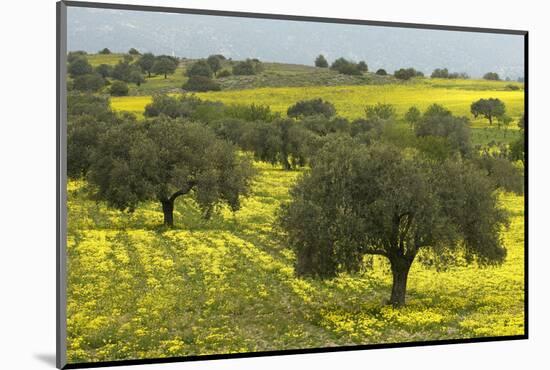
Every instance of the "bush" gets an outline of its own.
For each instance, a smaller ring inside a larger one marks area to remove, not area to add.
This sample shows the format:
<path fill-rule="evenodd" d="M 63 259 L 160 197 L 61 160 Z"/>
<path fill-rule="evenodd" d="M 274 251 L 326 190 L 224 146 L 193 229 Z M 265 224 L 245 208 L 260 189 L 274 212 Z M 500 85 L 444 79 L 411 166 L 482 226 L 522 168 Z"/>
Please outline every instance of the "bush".
<path fill-rule="evenodd" d="M 374 119 L 389 120 L 394 118 L 396 113 L 394 105 L 381 103 L 380 102 L 374 105 L 369 105 L 365 107 L 365 112 L 367 119 Z"/>
<path fill-rule="evenodd" d="M 516 91 L 520 89 L 520 87 L 516 85 L 510 84 L 509 84 L 505 86 L 505 89 L 513 91 Z"/>
<path fill-rule="evenodd" d="M 105 79 L 100 75 L 95 73 L 93 74 L 88 74 L 76 77 L 73 82 L 73 89 L 80 91 L 95 92 L 99 91 L 105 84 Z"/>
<path fill-rule="evenodd" d="M 328 62 L 324 56 L 323 55 L 319 55 L 315 60 L 315 66 L 318 67 L 323 68 L 327 68 L 328 66 Z"/>
<path fill-rule="evenodd" d="M 67 66 L 67 71 L 71 77 L 81 76 L 92 73 L 93 69 L 86 57 L 80 56 L 72 59 L 72 62 Z"/>
<path fill-rule="evenodd" d="M 418 76 L 423 76 L 422 72 L 417 71 L 413 68 L 402 68 L 394 72 L 394 77 L 395 77 L 402 80 L 408 80 L 411 78 Z"/>
<path fill-rule="evenodd" d="M 188 80 L 182 87 L 184 90 L 191 91 L 199 92 L 212 91 L 221 91 L 221 86 L 210 78 L 208 77 L 198 75 L 196 76 L 191 76 Z"/>
<path fill-rule="evenodd" d="M 361 72 L 368 72 L 368 66 L 365 61 L 360 61 L 357 65 L 357 69 Z"/>
<path fill-rule="evenodd" d="M 113 71 L 113 67 L 110 65 L 105 64 L 101 64 L 95 68 L 95 72 L 99 74 L 104 78 L 110 77 L 111 76 Z"/>
<path fill-rule="evenodd" d="M 232 69 L 234 75 L 254 75 L 260 73 L 263 69 L 262 63 L 256 59 L 248 59 L 238 63 L 234 65 Z"/>
<path fill-rule="evenodd" d="M 493 72 L 488 72 L 482 77 L 487 80 L 492 80 L 499 81 L 500 79 L 499 75 L 497 73 Z"/>
<path fill-rule="evenodd" d="M 97 53 L 100 54 L 105 54 L 103 55 L 111 54 L 111 51 L 107 48 L 105 48 L 101 50 Z"/>
<path fill-rule="evenodd" d="M 199 60 L 191 65 L 186 71 L 186 75 L 189 77 L 201 76 L 202 77 L 211 78 L 213 74 L 213 70 L 211 69 L 210 65 L 207 61 L 203 60 Z"/>
<path fill-rule="evenodd" d="M 87 54 L 87 52 L 83 51 L 72 51 L 68 53 L 67 58 L 67 63 L 71 63 L 75 60 L 80 57 L 85 57 Z"/>
<path fill-rule="evenodd" d="M 140 55 L 139 51 L 138 50 L 134 48 L 130 48 L 128 52 L 128 54 L 133 55 Z"/>
<path fill-rule="evenodd" d="M 225 114 L 229 117 L 246 121 L 254 122 L 257 121 L 271 122 L 272 121 L 280 116 L 278 113 L 273 113 L 268 105 L 257 105 L 253 103 L 250 105 L 232 105 L 225 108 Z"/>
<path fill-rule="evenodd" d="M 114 96 L 124 96 L 128 95 L 129 90 L 128 86 L 125 82 L 121 81 L 115 81 L 111 84 L 110 89 L 110 94 Z"/>
<path fill-rule="evenodd" d="M 377 75 L 386 76 L 387 74 L 386 70 L 384 69 L 378 69 L 376 72 Z"/>
<path fill-rule="evenodd" d="M 298 117 L 318 115 L 322 115 L 328 118 L 333 116 L 337 113 L 333 104 L 327 101 L 323 101 L 322 99 L 318 98 L 319 99 L 306 100 L 300 101 L 288 108 L 287 113 L 288 117 Z"/>
<path fill-rule="evenodd" d="M 219 72 L 217 76 L 218 78 L 222 78 L 231 76 L 231 71 L 230 71 L 226 69 L 224 69 Z"/>
<path fill-rule="evenodd" d="M 360 69 L 357 64 L 347 60 L 344 58 L 339 58 L 333 62 L 330 68 L 342 74 L 351 75 L 360 75 L 362 74 Z"/>

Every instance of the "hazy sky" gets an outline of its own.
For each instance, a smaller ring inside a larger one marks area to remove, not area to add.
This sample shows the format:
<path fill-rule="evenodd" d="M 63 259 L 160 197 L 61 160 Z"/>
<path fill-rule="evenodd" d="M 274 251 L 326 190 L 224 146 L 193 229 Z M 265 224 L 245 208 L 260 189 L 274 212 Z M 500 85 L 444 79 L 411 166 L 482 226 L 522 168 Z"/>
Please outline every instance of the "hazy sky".
<path fill-rule="evenodd" d="M 342 56 L 356 61 L 365 60 L 372 71 L 382 67 L 391 72 L 402 67 L 414 67 L 428 74 L 435 68 L 447 67 L 451 72 L 465 72 L 476 78 L 489 71 L 495 71 L 503 77 L 517 78 L 524 75 L 523 36 L 435 30 L 428 30 L 373 26 L 336 24 L 212 16 L 78 8 L 68 7 L 68 50 L 85 50 L 93 53 L 105 47 L 115 51 L 126 51 L 133 46 L 143 52 L 171 54 L 182 57 L 197 58 L 220 53 L 233 59 L 256 58 L 265 61 L 306 64 L 311 65 L 318 54 L 323 53 L 330 61 Z"/>

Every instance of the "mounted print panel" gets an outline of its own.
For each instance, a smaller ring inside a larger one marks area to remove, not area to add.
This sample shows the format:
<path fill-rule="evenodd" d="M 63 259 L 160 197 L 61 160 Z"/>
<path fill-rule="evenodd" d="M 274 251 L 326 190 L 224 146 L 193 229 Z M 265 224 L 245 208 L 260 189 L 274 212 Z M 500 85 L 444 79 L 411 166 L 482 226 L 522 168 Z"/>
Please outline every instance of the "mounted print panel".
<path fill-rule="evenodd" d="M 303 17 L 71 2 L 58 2 L 58 367 L 67 368 L 454 343 L 527 338 L 526 230 L 527 32 Z"/>

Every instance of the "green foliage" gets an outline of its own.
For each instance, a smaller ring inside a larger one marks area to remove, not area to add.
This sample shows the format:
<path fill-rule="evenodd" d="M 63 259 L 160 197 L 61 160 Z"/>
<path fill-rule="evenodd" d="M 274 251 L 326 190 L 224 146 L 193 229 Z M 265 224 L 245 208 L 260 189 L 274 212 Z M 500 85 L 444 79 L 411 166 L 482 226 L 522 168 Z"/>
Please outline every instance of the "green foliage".
<path fill-rule="evenodd" d="M 69 178 L 79 178 L 86 175 L 88 170 L 92 163 L 91 156 L 97 145 L 99 137 L 103 134 L 112 123 L 103 121 L 89 114 L 75 116 L 70 120 L 67 129 L 67 174 Z"/>
<path fill-rule="evenodd" d="M 408 80 L 414 77 L 421 77 L 423 76 L 422 72 L 417 71 L 413 68 L 402 68 L 400 69 L 395 71 L 394 73 L 394 77 L 398 79 L 404 80 Z"/>
<path fill-rule="evenodd" d="M 363 73 L 368 72 L 368 66 L 365 61 L 360 61 L 357 65 L 357 69 L 361 72 Z"/>
<path fill-rule="evenodd" d="M 108 55 L 106 54 L 111 54 L 111 53 L 110 49 L 106 48 L 105 48 L 101 50 L 97 53 L 99 54 Z"/>
<path fill-rule="evenodd" d="M 419 109 L 415 106 L 413 106 L 409 108 L 409 109 L 405 114 L 404 118 L 407 123 L 412 127 L 421 119 L 421 113 Z"/>
<path fill-rule="evenodd" d="M 100 74 L 94 73 L 90 73 L 92 74 L 80 75 L 75 78 L 73 82 L 73 89 L 80 91 L 87 92 L 96 92 L 105 86 L 106 81 Z"/>
<path fill-rule="evenodd" d="M 457 151 L 464 155 L 468 154 L 471 150 L 471 136 L 469 122 L 466 117 L 455 117 L 449 110 L 442 106 L 437 104 L 432 104 L 426 111 L 421 118 L 415 125 L 414 130 L 416 135 L 420 137 L 430 136 L 434 136 L 446 138 L 453 150 Z"/>
<path fill-rule="evenodd" d="M 253 103 L 249 105 L 230 105 L 225 108 L 225 115 L 232 118 L 240 119 L 253 122 L 258 121 L 270 122 L 275 119 L 280 117 L 280 114 L 277 114 L 271 111 L 270 107 L 267 105 L 259 105 Z"/>
<path fill-rule="evenodd" d="M 202 125 L 179 120 L 163 118 L 145 123 L 131 123 L 114 126 L 103 135 L 92 157 L 92 165 L 88 176 L 89 180 L 96 188 L 95 195 L 117 209 L 133 211 L 142 201 L 161 201 L 165 215 L 165 224 L 172 226 L 172 214 L 174 201 L 178 197 L 189 194 L 193 197 L 203 212 L 204 217 L 209 218 L 219 205 L 226 204 L 234 211 L 240 209 L 240 197 L 248 193 L 253 173 L 251 164 L 245 157 L 239 156 L 232 145 L 215 137 L 212 131 Z"/>
<path fill-rule="evenodd" d="M 386 76 L 387 74 L 386 70 L 384 69 L 378 69 L 376 72 L 376 74 L 382 76 Z"/>
<path fill-rule="evenodd" d="M 224 117 L 224 108 L 223 104 L 215 102 L 204 101 L 192 95 L 188 95 L 184 94 L 174 97 L 164 94 L 158 94 L 153 96 L 152 102 L 146 105 L 144 113 L 145 117 L 156 117 L 162 114 L 172 118 L 188 118 L 195 121 L 210 122 Z"/>
<path fill-rule="evenodd" d="M 330 68 L 342 74 L 349 75 L 361 75 L 362 73 L 361 68 L 355 63 L 351 61 L 346 60 L 346 59 L 341 57 L 341 58 L 336 59 L 332 64 Z M 366 64 L 362 67 L 362 68 L 366 67 Z"/>
<path fill-rule="evenodd" d="M 75 93 L 68 93 L 67 99 L 68 117 L 70 123 L 74 116 L 89 115 L 93 116 L 100 120 L 109 121 L 114 117 L 114 113 L 111 110 L 108 98 L 107 97 L 89 94 Z"/>
<path fill-rule="evenodd" d="M 483 77 L 484 79 L 489 80 L 499 81 L 500 79 L 499 75 L 497 73 L 493 72 L 487 72 Z"/>
<path fill-rule="evenodd" d="M 489 98 L 487 99 L 480 99 L 472 103 L 470 110 L 473 116 L 476 118 L 479 116 L 483 116 L 484 118 L 488 119 L 490 126 L 493 122 L 493 119 L 501 117 L 505 114 L 506 110 L 505 104 L 501 100 L 497 98 Z"/>
<path fill-rule="evenodd" d="M 95 73 L 101 74 L 100 75 L 104 78 L 111 77 L 113 71 L 113 67 L 111 65 L 105 64 L 101 64 L 94 68 Z"/>
<path fill-rule="evenodd" d="M 288 108 L 287 113 L 288 117 L 302 117 L 316 115 L 322 115 L 326 117 L 331 117 L 335 115 L 336 111 L 334 105 L 331 103 L 318 98 L 318 99 L 305 100 L 299 101 L 295 104 Z"/>
<path fill-rule="evenodd" d="M 182 86 L 183 90 L 198 92 L 215 91 L 221 91 L 221 86 L 210 78 L 204 76 L 196 75 L 189 78 L 187 82 Z"/>
<path fill-rule="evenodd" d="M 124 96 L 128 95 L 129 91 L 128 85 L 125 82 L 121 81 L 115 81 L 111 84 L 110 89 L 110 94 L 114 96 Z"/>
<path fill-rule="evenodd" d="M 128 52 L 129 55 L 140 55 L 139 51 L 138 50 L 134 48 L 130 48 Z"/>
<path fill-rule="evenodd" d="M 165 80 L 168 74 L 173 74 L 177 67 L 177 62 L 172 58 L 165 56 L 160 56 L 156 58 L 154 63 L 151 69 L 151 72 L 157 74 L 164 75 Z"/>
<path fill-rule="evenodd" d="M 216 75 L 218 71 L 222 68 L 222 59 L 217 55 L 210 55 L 207 59 L 206 61 L 214 75 Z"/>
<path fill-rule="evenodd" d="M 390 120 L 395 118 L 396 114 L 395 107 L 391 104 L 381 103 L 379 102 L 374 105 L 367 105 L 365 108 L 365 114 L 368 119 L 375 119 L 377 118 L 383 120 Z"/>
<path fill-rule="evenodd" d="M 69 75 L 73 78 L 84 75 L 90 74 L 93 72 L 93 68 L 89 63 L 86 57 L 82 56 L 79 56 L 72 59 L 72 61 L 68 64 L 67 71 Z"/>
<path fill-rule="evenodd" d="M 149 77 L 150 77 L 154 63 L 155 63 L 155 56 L 151 53 L 144 53 L 138 60 L 136 63 L 143 71 L 147 73 Z"/>
<path fill-rule="evenodd" d="M 209 63 L 205 60 L 199 60 L 191 65 L 191 66 L 187 68 L 186 72 L 185 72 L 188 77 L 192 77 L 197 76 L 205 77 L 210 79 L 213 75 L 213 71 Z M 216 60 L 218 60 L 217 57 Z"/>
<path fill-rule="evenodd" d="M 308 132 L 292 119 L 277 119 L 272 122 L 264 122 L 260 121 L 247 125 L 239 141 L 242 148 L 253 152 L 255 159 L 273 164 L 281 164 L 285 170 L 295 169 L 299 166 L 304 166 L 307 162 L 309 150 L 308 141 L 311 137 Z"/>
<path fill-rule="evenodd" d="M 224 69 L 220 71 L 217 75 L 218 78 L 223 78 L 231 76 L 231 71 L 227 69 Z"/>
<path fill-rule="evenodd" d="M 459 73 L 455 72 L 450 74 L 447 68 L 440 69 L 438 68 L 432 72 L 431 77 L 432 78 L 439 78 L 456 79 L 460 78 L 461 79 L 467 79 L 470 77 L 465 73 Z"/>
<path fill-rule="evenodd" d="M 315 66 L 321 68 L 328 68 L 328 62 L 324 56 L 325 55 L 320 54 L 315 60 Z"/>
<path fill-rule="evenodd" d="M 404 305 L 407 276 L 411 265 L 420 249 L 428 249 L 436 255 L 446 255 L 450 252 L 464 254 L 470 262 L 475 259 L 479 264 L 501 264 L 506 254 L 499 235 L 499 230 L 506 221 L 505 215 L 499 206 L 491 184 L 483 173 L 467 163 L 451 161 L 439 162 L 427 161 L 411 153 L 405 153 L 390 146 L 382 145 L 365 146 L 342 137 L 325 144 L 312 163 L 312 169 L 291 190 L 291 202 L 281 207 L 279 222 L 286 234 L 286 240 L 296 253 L 296 272 L 301 275 L 330 278 L 343 271 L 354 272 L 369 266 L 363 263 L 365 255 L 372 254 L 384 256 L 389 260 L 394 279 L 390 302 L 395 305 Z"/>
<path fill-rule="evenodd" d="M 83 51 L 72 51 L 67 54 L 67 63 L 71 63 L 77 59 L 81 57 L 83 57 L 85 58 L 87 54 L 87 52 Z"/>
<path fill-rule="evenodd" d="M 232 71 L 233 75 L 254 75 L 260 73 L 263 69 L 262 63 L 258 60 L 251 59 L 247 59 L 244 61 L 238 62 L 232 67 Z"/>
<path fill-rule="evenodd" d="M 143 75 L 139 69 L 135 68 L 130 72 L 130 73 L 128 77 L 128 82 L 135 83 L 138 87 L 142 84 L 141 83 L 145 82 L 145 79 Z"/>
<path fill-rule="evenodd" d="M 506 147 L 495 149 L 489 146 L 483 149 L 479 155 L 475 157 L 475 162 L 478 167 L 486 171 L 488 177 L 492 182 L 495 189 L 499 189 L 521 195 L 524 190 L 524 179 L 522 169 L 516 166 L 507 159 L 510 155 Z"/>

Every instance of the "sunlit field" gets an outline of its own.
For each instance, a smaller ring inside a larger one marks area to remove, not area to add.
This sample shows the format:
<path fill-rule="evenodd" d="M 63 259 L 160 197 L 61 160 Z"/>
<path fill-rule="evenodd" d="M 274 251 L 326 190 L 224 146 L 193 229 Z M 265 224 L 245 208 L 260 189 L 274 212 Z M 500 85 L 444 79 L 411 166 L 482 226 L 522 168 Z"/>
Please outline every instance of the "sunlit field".
<path fill-rule="evenodd" d="M 146 203 L 131 214 L 117 211 L 89 199 L 87 185 L 83 180 L 68 183 L 68 303 L 67 307 L 68 359 L 73 362 L 197 355 L 378 343 L 385 343 L 524 334 L 523 197 L 503 193 L 500 198 L 511 216 L 510 228 L 502 231 L 508 254 L 506 262 L 500 267 L 480 269 L 474 266 L 454 266 L 441 273 L 414 263 L 409 279 L 406 306 L 398 310 L 384 304 L 391 289 L 391 274 L 385 260 L 375 259 L 373 263 L 381 267 L 353 276 L 345 275 L 333 280 L 323 281 L 296 278 L 293 267 L 294 254 L 281 243 L 273 223 L 278 206 L 289 199 L 288 190 L 302 172 L 285 171 L 267 164 L 255 163 L 259 171 L 250 197 L 244 200 L 242 209 L 234 214 L 226 209 L 209 221 L 204 221 L 191 198 L 183 197 L 176 200 L 175 227 L 171 229 L 162 228 L 162 212 L 158 203 Z"/>
<path fill-rule="evenodd" d="M 517 120 L 523 112 L 524 96 L 522 89 L 515 91 L 459 88 L 455 85 L 449 88 L 433 87 L 426 83 L 417 84 L 398 84 L 355 86 L 329 86 L 249 89 L 202 93 L 196 93 L 201 98 L 231 104 L 249 104 L 253 103 L 269 105 L 272 110 L 286 115 L 287 108 L 300 100 L 320 98 L 330 101 L 335 105 L 338 115 L 351 119 L 364 117 L 364 106 L 380 102 L 394 105 L 398 114 L 402 115 L 413 105 L 423 110 L 431 104 L 436 103 L 444 105 L 456 115 L 464 115 L 471 118 L 473 127 L 488 127 L 488 121 L 482 118 L 474 119 L 470 112 L 470 103 L 482 98 L 499 98 L 506 104 L 508 115 Z M 151 96 L 129 96 L 127 97 L 115 97 L 111 99 L 113 109 L 128 111 L 141 115 L 145 107 L 151 100 Z M 488 82 L 479 81 L 479 85 L 486 87 Z M 470 80 L 468 84 L 476 84 Z"/>

